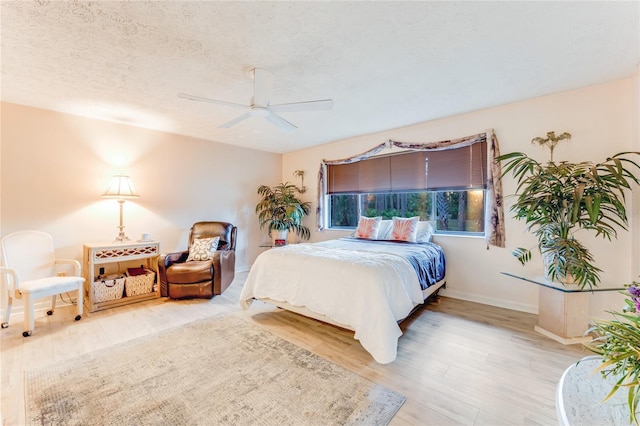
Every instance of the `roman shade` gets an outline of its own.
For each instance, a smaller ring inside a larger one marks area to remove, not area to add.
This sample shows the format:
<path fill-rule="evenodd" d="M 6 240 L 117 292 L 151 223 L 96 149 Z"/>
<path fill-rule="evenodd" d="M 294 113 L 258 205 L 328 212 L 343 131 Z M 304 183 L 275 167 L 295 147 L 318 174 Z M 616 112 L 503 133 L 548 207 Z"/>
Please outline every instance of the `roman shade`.
<path fill-rule="evenodd" d="M 354 193 L 373 193 L 424 190 L 443 190 L 482 189 L 486 188 L 487 171 L 486 162 L 486 141 L 463 147 L 443 150 L 402 152 L 398 154 L 375 157 L 351 163 L 327 165 L 327 194 Z"/>

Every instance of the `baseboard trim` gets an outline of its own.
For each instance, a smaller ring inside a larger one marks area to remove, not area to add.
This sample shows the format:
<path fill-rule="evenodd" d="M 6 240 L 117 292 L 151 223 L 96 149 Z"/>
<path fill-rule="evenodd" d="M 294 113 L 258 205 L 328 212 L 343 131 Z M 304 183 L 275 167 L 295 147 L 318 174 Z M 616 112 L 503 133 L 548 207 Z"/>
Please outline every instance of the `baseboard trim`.
<path fill-rule="evenodd" d="M 461 292 L 444 287 L 439 290 L 440 295 L 457 299 L 503 308 L 534 314 L 538 314 L 538 310 L 537 305 L 520 304 L 496 298 L 492 298 L 474 295 L 470 295 L 465 292 Z M 20 299 L 14 299 L 11 313 L 11 317 L 24 314 L 24 307 Z M 50 299 L 46 298 L 37 302 L 34 306 L 34 311 L 44 311 L 50 309 Z M 59 297 L 55 304 L 58 307 L 68 306 L 72 304 L 62 301 Z M 248 272 L 250 267 L 236 269 L 236 273 Z M 4 318 L 4 312 L 0 309 L 0 318 Z"/>
<path fill-rule="evenodd" d="M 443 296 L 479 303 L 492 306 L 514 310 L 534 314 L 538 314 L 538 309 L 537 305 L 533 305 L 516 303 L 502 299 L 474 295 L 470 295 L 467 293 L 449 289 L 450 288 L 444 288 L 439 292 Z"/>
<path fill-rule="evenodd" d="M 564 345 L 579 344 L 585 344 L 591 341 L 593 339 L 589 336 L 585 336 L 567 337 L 560 336 L 537 325 L 534 328 L 535 331 Z"/>

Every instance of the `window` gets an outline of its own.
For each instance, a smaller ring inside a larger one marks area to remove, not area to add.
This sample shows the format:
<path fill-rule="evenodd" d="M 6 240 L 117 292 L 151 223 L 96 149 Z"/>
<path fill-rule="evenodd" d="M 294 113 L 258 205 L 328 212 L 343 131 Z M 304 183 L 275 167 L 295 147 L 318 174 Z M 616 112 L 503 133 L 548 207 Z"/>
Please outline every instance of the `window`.
<path fill-rule="evenodd" d="M 373 194 L 330 194 L 330 228 L 356 228 L 360 215 L 369 217 L 382 216 L 383 219 L 390 219 L 394 216 L 401 217 L 408 217 L 419 216 L 421 221 L 432 221 L 437 232 L 475 234 L 480 235 L 484 234 L 484 190 L 471 190 L 467 191 L 434 191 Z"/>
<path fill-rule="evenodd" d="M 357 226 L 359 216 L 391 218 L 420 216 L 420 220 L 433 221 L 437 233 L 462 233 L 466 235 L 484 235 L 486 164 L 486 141 L 466 147 L 439 151 L 421 151 L 376 157 L 352 163 L 327 166 L 328 220 L 329 228 L 353 228 Z"/>

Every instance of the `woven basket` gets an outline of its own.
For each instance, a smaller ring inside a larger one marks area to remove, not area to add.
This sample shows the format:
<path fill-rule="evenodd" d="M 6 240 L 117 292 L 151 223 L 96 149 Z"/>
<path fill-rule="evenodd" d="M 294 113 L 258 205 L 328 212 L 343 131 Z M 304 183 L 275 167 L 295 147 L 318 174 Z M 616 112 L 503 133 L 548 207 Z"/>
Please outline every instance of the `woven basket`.
<path fill-rule="evenodd" d="M 125 276 L 119 276 L 114 278 L 108 276 L 106 279 L 94 281 L 92 288 L 93 292 L 93 302 L 96 303 L 120 299 L 122 298 L 125 284 Z"/>
<path fill-rule="evenodd" d="M 140 275 L 130 276 L 127 273 L 125 284 L 125 292 L 128 297 L 142 294 L 146 294 L 152 292 L 155 279 L 155 272 L 149 269 L 145 269 L 145 274 Z"/>

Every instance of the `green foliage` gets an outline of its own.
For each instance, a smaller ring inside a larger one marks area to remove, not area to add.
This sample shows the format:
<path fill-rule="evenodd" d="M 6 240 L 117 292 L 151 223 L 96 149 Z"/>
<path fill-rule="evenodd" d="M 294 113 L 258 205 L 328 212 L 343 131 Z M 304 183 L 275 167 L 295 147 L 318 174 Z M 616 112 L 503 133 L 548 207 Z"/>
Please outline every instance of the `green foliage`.
<path fill-rule="evenodd" d="M 512 251 L 512 255 L 516 257 L 519 262 L 524 266 L 525 264 L 531 260 L 532 256 L 532 252 L 528 249 L 520 247 L 519 247 Z"/>
<path fill-rule="evenodd" d="M 356 227 L 358 223 L 358 216 L 357 212 L 358 198 L 357 194 L 332 194 L 330 204 L 331 212 L 331 226 L 342 227 Z"/>
<path fill-rule="evenodd" d="M 295 193 L 300 191 L 295 185 L 284 182 L 272 188 L 263 184 L 258 188 L 257 193 L 262 197 L 256 206 L 256 210 L 261 230 L 267 225 L 269 230 L 287 230 L 296 232 L 297 235 L 304 240 L 310 239 L 310 230 L 302 224 L 303 217 L 309 214 L 310 208 L 310 202 L 302 202 Z"/>
<path fill-rule="evenodd" d="M 640 305 L 638 299 L 640 283 L 634 281 L 623 294 L 629 296 L 625 301 L 623 312 L 609 312 L 614 315 L 614 320 L 596 320 L 593 327 L 588 330 L 597 336 L 586 347 L 603 358 L 603 363 L 596 369 L 605 377 L 612 377 L 615 383 L 611 390 L 604 400 L 605 401 L 612 397 L 619 389 L 627 389 L 627 399 L 630 415 L 630 421 L 638 425 L 638 421 L 636 413 L 640 396 L 640 317 L 637 312 Z"/>
<path fill-rule="evenodd" d="M 621 152 L 597 164 L 590 162 L 571 163 L 565 161 L 557 163 L 552 160 L 545 164 L 539 163 L 522 152 L 514 152 L 497 157 L 497 161 L 504 162 L 503 176 L 511 172 L 517 183 L 516 200 L 511 208 L 515 218 L 527 222 L 527 229 L 537 237 L 539 251 L 549 259 L 547 269 L 550 278 L 563 282 L 571 275 L 579 286 L 593 288 L 599 283 L 601 270 L 593 265 L 594 260 L 588 250 L 575 239 L 574 232 L 581 229 L 591 231 L 597 236 L 610 240 L 617 237 L 617 228 L 626 230 L 628 221 L 625 204 L 625 191 L 630 190 L 633 183 L 640 183 L 631 170 L 640 169 L 640 164 L 626 157 L 640 154 L 639 152 Z M 546 138 L 535 138 L 531 141 L 547 147 L 552 151 L 561 140 L 572 138 L 568 132 L 558 136 L 549 131 Z M 531 259 L 531 253 L 526 249 L 519 248 L 513 253 L 523 265 Z"/>

